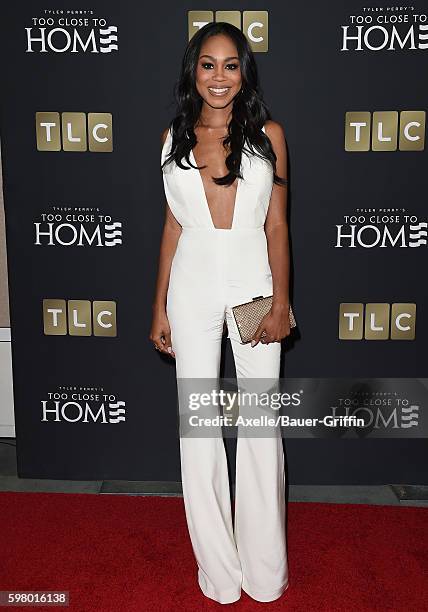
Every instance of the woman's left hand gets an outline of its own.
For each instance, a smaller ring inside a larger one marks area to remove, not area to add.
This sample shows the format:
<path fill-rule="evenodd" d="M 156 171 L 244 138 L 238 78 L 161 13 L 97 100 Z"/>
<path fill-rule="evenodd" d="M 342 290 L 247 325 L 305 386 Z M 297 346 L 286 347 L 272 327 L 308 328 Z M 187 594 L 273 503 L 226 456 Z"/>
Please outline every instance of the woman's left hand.
<path fill-rule="evenodd" d="M 262 320 L 253 337 L 251 343 L 252 348 L 257 345 L 259 341 L 264 344 L 268 344 L 272 342 L 279 342 L 291 333 L 291 329 L 289 317 L 289 306 L 279 309 L 271 309 Z M 262 337 L 263 331 L 267 334 Z"/>

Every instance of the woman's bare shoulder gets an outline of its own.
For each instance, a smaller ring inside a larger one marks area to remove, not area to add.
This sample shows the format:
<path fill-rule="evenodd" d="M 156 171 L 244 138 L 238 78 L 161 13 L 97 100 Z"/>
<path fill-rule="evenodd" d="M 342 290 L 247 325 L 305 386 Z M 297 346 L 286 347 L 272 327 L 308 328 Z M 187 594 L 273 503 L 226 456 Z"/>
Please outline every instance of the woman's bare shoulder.
<path fill-rule="evenodd" d="M 162 132 L 161 139 L 161 145 L 163 146 L 167 137 L 169 131 L 169 127 Z"/>
<path fill-rule="evenodd" d="M 268 137 L 273 141 L 280 141 L 285 139 L 284 130 L 280 122 L 275 121 L 271 120 L 267 120 L 264 126 L 265 127 L 265 131 Z"/>

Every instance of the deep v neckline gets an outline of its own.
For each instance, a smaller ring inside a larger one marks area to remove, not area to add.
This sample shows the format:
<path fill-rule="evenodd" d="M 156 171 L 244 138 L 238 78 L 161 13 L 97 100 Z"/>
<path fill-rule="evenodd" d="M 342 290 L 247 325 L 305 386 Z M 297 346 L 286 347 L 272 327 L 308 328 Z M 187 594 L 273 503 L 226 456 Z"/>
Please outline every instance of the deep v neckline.
<path fill-rule="evenodd" d="M 204 183 L 202 175 L 199 169 L 195 168 L 194 170 L 196 171 L 199 184 L 200 185 L 201 193 L 204 203 L 205 208 L 209 218 L 212 229 L 219 229 L 227 231 L 231 231 L 234 227 L 236 216 L 237 207 L 238 203 L 239 191 L 241 180 L 239 177 L 236 178 L 237 184 L 233 206 L 232 215 L 232 220 L 230 228 L 217 228 L 214 223 L 209 205 Z M 198 166 L 192 148 L 190 154 L 191 160 L 195 166 Z"/>

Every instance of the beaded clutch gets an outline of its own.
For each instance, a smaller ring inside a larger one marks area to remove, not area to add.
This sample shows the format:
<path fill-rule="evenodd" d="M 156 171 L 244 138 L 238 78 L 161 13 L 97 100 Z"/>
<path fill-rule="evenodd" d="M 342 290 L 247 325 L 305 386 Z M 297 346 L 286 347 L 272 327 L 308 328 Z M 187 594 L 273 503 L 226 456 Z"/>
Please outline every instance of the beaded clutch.
<path fill-rule="evenodd" d="M 264 316 L 268 313 L 272 305 L 273 295 L 265 297 L 259 296 L 252 298 L 252 301 L 237 305 L 231 308 L 243 344 L 250 342 Z M 290 328 L 296 327 L 296 323 L 292 309 L 290 304 L 289 311 Z M 264 330 L 262 336 L 267 335 Z"/>

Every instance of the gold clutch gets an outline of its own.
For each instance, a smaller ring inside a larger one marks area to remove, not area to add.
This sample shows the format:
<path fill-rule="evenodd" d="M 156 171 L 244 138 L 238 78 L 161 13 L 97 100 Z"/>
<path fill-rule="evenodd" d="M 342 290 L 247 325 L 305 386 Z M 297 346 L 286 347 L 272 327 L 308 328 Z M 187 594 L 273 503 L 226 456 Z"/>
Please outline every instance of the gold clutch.
<path fill-rule="evenodd" d="M 273 295 L 265 297 L 259 296 L 252 298 L 252 301 L 237 305 L 231 308 L 243 344 L 250 342 L 264 316 L 268 313 L 272 305 Z M 290 304 L 289 311 L 290 328 L 296 327 L 296 323 L 292 309 Z M 267 335 L 264 330 L 262 336 Z"/>

